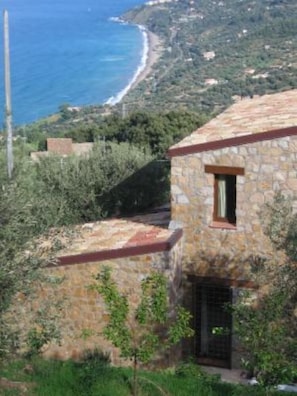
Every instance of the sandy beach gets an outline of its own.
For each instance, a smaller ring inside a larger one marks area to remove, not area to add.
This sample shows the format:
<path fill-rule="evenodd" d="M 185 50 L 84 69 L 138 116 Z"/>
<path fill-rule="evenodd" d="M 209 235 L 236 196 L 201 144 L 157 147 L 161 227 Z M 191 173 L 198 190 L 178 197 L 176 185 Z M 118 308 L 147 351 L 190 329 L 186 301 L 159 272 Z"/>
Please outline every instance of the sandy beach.
<path fill-rule="evenodd" d="M 145 42 L 144 47 L 144 53 L 142 58 L 142 62 L 135 74 L 131 82 L 121 91 L 115 96 L 110 97 L 104 104 L 110 105 L 114 105 L 120 102 L 127 94 L 131 89 L 133 89 L 151 73 L 153 65 L 155 64 L 161 55 L 163 50 L 161 39 L 155 34 L 149 31 L 142 26 L 139 26 L 145 36 L 144 37 Z"/>
<path fill-rule="evenodd" d="M 148 76 L 152 70 L 153 65 L 155 64 L 161 55 L 163 50 L 162 44 L 160 38 L 155 34 L 149 31 L 145 31 L 147 32 L 148 40 L 148 54 L 146 64 L 144 69 L 137 77 L 135 81 L 131 87 L 131 89 L 135 88 L 138 84 Z"/>

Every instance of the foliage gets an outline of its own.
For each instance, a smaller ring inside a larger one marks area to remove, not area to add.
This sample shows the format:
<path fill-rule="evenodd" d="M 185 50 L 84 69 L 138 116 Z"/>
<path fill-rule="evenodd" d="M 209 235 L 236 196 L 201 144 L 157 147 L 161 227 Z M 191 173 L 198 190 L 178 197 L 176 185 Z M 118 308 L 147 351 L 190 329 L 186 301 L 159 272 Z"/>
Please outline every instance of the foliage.
<path fill-rule="evenodd" d="M 127 94 L 123 100 L 127 106 L 136 104 L 142 109 L 153 111 L 162 107 L 167 110 L 184 108 L 198 112 L 215 113 L 220 112 L 237 99 L 292 89 L 297 86 L 297 73 L 296 64 L 292 64 L 292 59 L 296 59 L 296 44 L 295 39 L 297 6 L 295 0 L 279 1 L 255 2 L 251 0 L 240 2 L 233 0 L 219 4 L 210 2 L 206 0 L 192 1 L 189 9 L 188 1 L 168 2 L 162 6 L 146 7 L 128 12 L 126 16 L 127 20 L 147 26 L 149 30 L 157 34 L 161 39 L 163 49 L 162 54 L 150 75 Z M 215 56 L 209 60 L 204 55 L 211 50 Z M 217 83 L 213 85 L 207 85 L 207 79 L 214 78 Z"/>
<path fill-rule="evenodd" d="M 153 160 L 140 169 L 134 172 L 132 175 L 121 182 L 105 194 L 103 198 L 105 211 L 109 214 L 116 212 L 124 215 L 142 212 L 152 208 L 155 208 L 170 201 L 170 165 L 169 161 Z"/>
<path fill-rule="evenodd" d="M 294 381 L 297 377 L 297 315 L 297 267 L 295 259 L 296 249 L 296 240 L 295 236 L 296 224 L 296 217 L 293 213 L 292 199 L 279 194 L 275 195 L 273 202 L 265 206 L 261 215 L 264 231 L 270 238 L 276 250 L 285 250 L 287 257 L 285 263 L 280 263 L 276 260 L 266 259 L 254 270 L 257 281 L 264 291 L 255 301 L 249 294 L 243 293 L 237 304 L 232 308 L 236 322 L 236 331 L 247 352 L 247 358 L 244 362 L 246 367 L 262 384 L 267 385 Z"/>
<path fill-rule="evenodd" d="M 119 145 L 112 143 L 97 143 L 89 157 L 71 157 L 62 159 L 58 157 L 48 157 L 36 164 L 37 180 L 41 184 L 45 194 L 52 197 L 54 201 L 58 202 L 62 212 L 61 223 L 70 223 L 96 220 L 117 213 L 131 213 L 144 210 L 151 207 L 162 204 L 169 200 L 169 191 L 168 164 L 154 164 L 150 155 L 144 153 L 136 148 L 125 143 Z"/>
<path fill-rule="evenodd" d="M 124 118 L 116 114 L 112 116 L 108 117 L 99 124 L 94 138 L 103 137 L 107 140 L 115 140 L 118 142 L 128 142 L 140 148 L 146 148 L 154 156 L 159 158 L 163 157 L 170 146 L 189 134 L 200 126 L 205 122 L 205 118 L 197 114 L 186 111 L 173 111 L 161 113 L 150 113 L 142 111 L 134 111 Z"/>
<path fill-rule="evenodd" d="M 79 363 L 80 367 L 81 367 L 79 376 L 80 382 L 83 386 L 82 391 L 85 391 L 86 388 L 92 388 L 93 384 L 95 384 L 98 379 L 98 374 L 100 374 L 108 371 L 110 363 L 109 357 L 97 348 L 93 350 L 88 350 L 84 351 L 83 357 Z"/>
<path fill-rule="evenodd" d="M 184 361 L 178 364 L 175 370 L 175 374 L 176 376 L 185 377 L 192 377 L 205 378 L 206 376 L 205 372 L 204 372 L 200 366 L 196 364 L 193 360 L 191 360 L 184 362 Z"/>
<path fill-rule="evenodd" d="M 21 146 L 17 146 L 15 152 L 16 164 L 12 181 L 8 181 L 5 175 L 1 173 L 0 178 L 1 187 L 0 192 L 0 284 L 1 291 L 0 304 L 0 354 L 2 358 L 18 349 L 21 335 L 19 331 L 20 324 L 16 319 L 18 309 L 32 298 L 32 294 L 41 280 L 47 281 L 40 269 L 54 256 L 57 249 L 62 248 L 59 242 L 58 231 L 51 231 L 52 239 L 57 242 L 48 248 L 46 254 L 38 238 L 42 233 L 46 239 L 46 234 L 50 227 L 57 225 L 63 216 L 63 208 L 58 208 L 59 202 L 52 201 L 44 192 L 40 184 L 35 178 L 34 168 L 27 158 Z M 0 158 L 2 158 L 3 152 L 0 152 Z M 52 306 L 55 305 L 52 299 Z M 68 232 L 68 237 L 72 234 Z"/>
<path fill-rule="evenodd" d="M 292 205 L 292 199 L 284 197 L 279 191 L 275 196 L 272 203 L 267 203 L 260 214 L 260 216 L 263 227 L 265 233 L 270 239 L 276 249 L 285 249 L 287 244 L 288 232 L 290 228 L 290 224 L 292 217 L 293 212 Z"/>
<path fill-rule="evenodd" d="M 94 109 L 94 113 L 89 113 L 87 107 L 78 113 L 67 110 L 69 118 L 66 123 L 64 118 L 59 118 L 51 123 L 41 122 L 33 124 L 20 128 L 17 132 L 22 136 L 26 136 L 27 142 L 34 143 L 39 150 L 45 150 L 45 142 L 47 137 L 65 137 L 72 138 L 74 142 L 115 142 L 120 143 L 125 142 L 137 147 L 141 150 L 151 154 L 156 158 L 163 158 L 171 145 L 177 142 L 203 124 L 206 120 L 205 116 L 189 111 L 181 110 L 158 112 L 153 113 L 142 111 L 137 111 L 133 108 L 127 106 L 128 114 L 124 117 L 114 109 L 112 114 L 102 116 L 101 109 Z"/>
<path fill-rule="evenodd" d="M 13 361 L 1 368 L 0 376 L 16 380 L 28 388 L 31 396 L 82 396 L 94 396 L 98 395 L 111 396 L 130 396 L 127 380 L 131 374 L 131 369 L 111 367 L 103 356 L 98 352 L 78 362 L 71 361 L 45 360 L 35 358 L 28 362 L 27 360 Z M 154 372 L 141 372 L 141 377 L 145 379 L 142 389 L 142 396 L 161 396 L 160 387 L 167 395 L 182 396 L 196 395 L 203 396 L 280 396 L 285 393 L 272 390 L 268 391 L 260 387 L 255 387 L 231 384 L 217 380 L 207 379 L 207 374 L 205 379 L 192 375 L 182 376 L 162 371 Z M 6 396 L 13 394 L 18 396 L 23 392 L 16 391 L 12 393 L 11 389 L 0 389 L 1 395 Z M 156 383 L 158 387 L 151 385 Z M 284 394 L 291 395 L 291 393 Z"/>
<path fill-rule="evenodd" d="M 153 273 L 142 281 L 141 287 L 142 291 L 139 305 L 133 313 L 129 307 L 128 297 L 120 293 L 117 286 L 111 277 L 111 272 L 109 268 L 105 268 L 97 276 L 98 283 L 93 285 L 92 289 L 97 291 L 103 296 L 109 316 L 109 322 L 105 327 L 103 333 L 106 338 L 116 347 L 120 349 L 122 358 L 133 360 L 133 380 L 132 389 L 134 395 L 138 394 L 137 389 L 138 381 L 137 377 L 138 363 L 148 363 L 159 350 L 168 348 L 177 343 L 183 338 L 192 336 L 193 332 L 189 325 L 191 317 L 189 313 L 183 307 L 176 307 L 176 316 L 173 320 L 169 318 L 169 310 L 167 294 L 167 282 L 165 276 L 157 272 Z"/>
<path fill-rule="evenodd" d="M 169 194 L 168 164 L 150 164 L 153 157 L 127 144 L 98 143 L 89 157 L 72 157 L 66 158 L 52 157 L 33 164 L 28 160 L 25 144 L 21 140 L 15 147 L 16 164 L 12 181 L 8 181 L 4 165 L 0 172 L 0 286 L 1 290 L 0 303 L 0 355 L 2 356 L 10 348 L 15 349 L 18 343 L 15 331 L 8 335 L 8 322 L 4 318 L 16 295 L 20 292 L 27 298 L 37 280 L 42 276 L 39 270 L 45 263 L 38 239 L 39 235 L 45 234 L 52 228 L 82 222 L 96 220 L 122 211 L 126 213 L 142 210 L 167 202 Z M 56 332 L 44 328 L 40 330 L 32 329 L 28 339 L 33 349 L 39 349 L 40 345 Z M 61 245 L 58 237 L 44 257 L 50 258 Z M 0 163 L 5 163 L 4 149 L 0 153 Z M 132 175 L 138 171 L 139 179 Z M 14 328 L 16 323 L 11 319 Z M 71 238 L 71 230 L 67 235 Z M 160 190 L 160 195 L 154 192 Z"/>
<path fill-rule="evenodd" d="M 246 301 L 250 297 L 246 295 L 233 307 L 233 312 L 236 323 L 235 327 L 237 336 L 246 349 L 248 355 L 246 359 L 243 359 L 244 366 L 252 376 L 255 376 L 260 383 L 264 385 L 272 385 L 282 383 L 290 383 L 297 375 L 296 361 L 291 354 L 293 348 L 296 348 L 296 340 L 291 339 L 291 335 L 284 317 L 284 312 L 287 295 L 276 290 L 261 298 L 257 305 L 248 305 Z"/>
<path fill-rule="evenodd" d="M 28 332 L 26 338 L 27 349 L 26 354 L 27 357 L 32 357 L 37 355 L 41 353 L 44 348 L 49 342 L 53 342 L 60 343 L 61 336 L 59 326 L 59 322 L 62 306 L 62 302 L 56 301 L 52 298 L 51 300 L 46 302 L 44 306 L 40 306 L 35 313 L 34 318 L 34 324 Z"/>

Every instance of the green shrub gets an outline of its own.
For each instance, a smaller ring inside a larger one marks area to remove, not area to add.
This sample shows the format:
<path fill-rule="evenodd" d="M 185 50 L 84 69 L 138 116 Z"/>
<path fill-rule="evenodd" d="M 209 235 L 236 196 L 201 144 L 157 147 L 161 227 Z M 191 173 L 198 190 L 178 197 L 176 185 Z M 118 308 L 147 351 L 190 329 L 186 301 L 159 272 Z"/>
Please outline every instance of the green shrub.
<path fill-rule="evenodd" d="M 205 378 L 206 374 L 199 365 L 195 363 L 191 360 L 184 362 L 182 362 L 176 366 L 175 375 L 179 377 L 184 377 L 189 378 L 187 377 L 201 378 Z"/>

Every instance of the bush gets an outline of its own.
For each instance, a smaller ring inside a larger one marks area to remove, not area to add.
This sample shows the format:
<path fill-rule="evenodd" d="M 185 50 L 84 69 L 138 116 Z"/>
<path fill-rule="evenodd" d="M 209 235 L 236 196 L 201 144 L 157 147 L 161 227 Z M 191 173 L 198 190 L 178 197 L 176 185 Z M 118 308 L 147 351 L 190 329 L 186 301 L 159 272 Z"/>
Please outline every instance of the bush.
<path fill-rule="evenodd" d="M 176 368 L 175 372 L 176 376 L 181 377 L 186 377 L 205 378 L 207 374 L 203 371 L 199 365 L 195 363 L 191 360 L 185 362 L 181 362 Z"/>
<path fill-rule="evenodd" d="M 89 157 L 71 157 L 67 158 L 53 157 L 46 158 L 36 165 L 37 171 L 37 183 L 39 183 L 44 195 L 48 196 L 53 202 L 57 202 L 57 215 L 61 213 L 60 224 L 93 221 L 122 211 L 128 213 L 143 210 L 150 207 L 168 197 L 168 166 L 163 168 L 154 165 L 148 166 L 153 157 L 125 143 L 119 145 L 111 143 L 106 144 L 98 143 Z M 152 193 L 153 188 L 163 193 L 159 194 Z"/>
<path fill-rule="evenodd" d="M 108 356 L 98 349 L 88 350 L 85 351 L 81 360 L 78 364 L 79 369 L 79 382 L 81 385 L 83 391 L 87 388 L 91 388 L 96 382 L 98 380 L 98 376 L 106 376 L 107 371 L 110 367 L 110 360 Z"/>

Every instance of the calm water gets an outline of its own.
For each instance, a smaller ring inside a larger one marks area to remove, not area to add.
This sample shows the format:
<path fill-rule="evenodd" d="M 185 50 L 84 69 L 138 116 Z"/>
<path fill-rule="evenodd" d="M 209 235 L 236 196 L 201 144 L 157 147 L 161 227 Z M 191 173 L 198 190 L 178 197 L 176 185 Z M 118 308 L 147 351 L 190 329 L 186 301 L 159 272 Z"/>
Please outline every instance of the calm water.
<path fill-rule="evenodd" d="M 8 10 L 9 15 L 13 120 L 16 125 L 30 122 L 55 112 L 62 103 L 74 105 L 101 104 L 118 95 L 129 83 L 143 59 L 143 35 L 137 26 L 125 25 L 111 21 L 110 17 L 120 16 L 123 12 L 145 2 L 142 0 L 1 0 L 1 7 Z M 4 111 L 3 42 L 1 37 L 0 62 L 0 123 L 3 124 Z M 1 35 L 3 30 L 3 18 L 1 14 Z"/>

